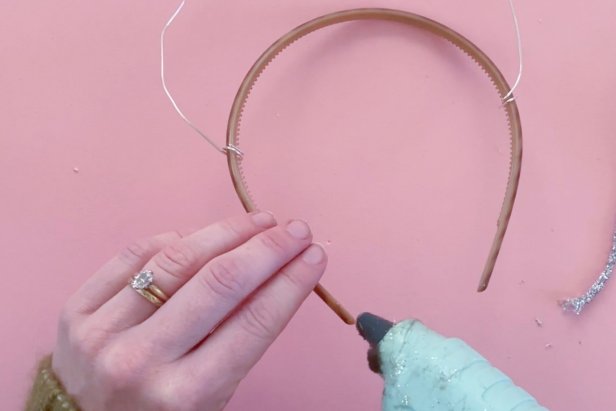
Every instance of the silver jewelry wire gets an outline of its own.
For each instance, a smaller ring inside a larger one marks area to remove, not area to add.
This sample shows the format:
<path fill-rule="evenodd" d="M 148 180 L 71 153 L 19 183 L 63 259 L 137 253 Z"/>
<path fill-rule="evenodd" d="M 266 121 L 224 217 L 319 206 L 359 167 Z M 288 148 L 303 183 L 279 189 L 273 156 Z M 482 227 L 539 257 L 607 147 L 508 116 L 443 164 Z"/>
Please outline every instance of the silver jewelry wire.
<path fill-rule="evenodd" d="M 594 299 L 602 290 L 604 288 L 612 273 L 616 264 L 616 232 L 615 230 L 612 240 L 612 247 L 605 267 L 597 279 L 584 295 L 574 298 L 566 299 L 560 303 L 564 311 L 572 312 L 578 315 L 583 311 L 584 307 Z"/>
<path fill-rule="evenodd" d="M 506 104 L 515 100 L 513 93 L 520 83 L 522 77 L 523 69 L 523 61 L 522 44 L 520 30 L 518 21 L 514 5 L 513 0 L 509 0 L 509 3 L 513 19 L 515 29 L 518 55 L 519 67 L 518 74 L 514 84 L 508 93 L 503 97 L 503 100 Z"/>
<path fill-rule="evenodd" d="M 163 89 L 170 102 L 177 113 L 183 120 L 190 127 L 209 143 L 213 147 L 218 151 L 226 155 L 233 153 L 242 158 L 244 154 L 237 146 L 231 145 L 220 147 L 185 116 L 168 89 L 166 82 L 164 66 L 164 38 L 167 30 L 185 5 L 186 0 L 182 0 L 177 8 L 165 24 L 161 32 L 160 39 L 160 72 Z M 515 82 L 511 89 L 503 98 L 505 104 L 515 100 L 513 93 L 518 86 L 521 80 L 523 70 L 522 47 L 520 31 L 518 21 L 513 2 L 513 0 L 508 0 L 510 7 L 514 23 L 516 35 L 519 65 L 519 71 Z"/>
<path fill-rule="evenodd" d="M 170 101 L 173 107 L 178 114 L 184 121 L 188 125 L 218 151 L 226 155 L 231 152 L 235 153 L 239 158 L 243 157 L 243 152 L 238 147 L 231 145 L 220 147 L 185 116 L 168 89 L 165 76 L 164 53 L 164 38 L 167 30 L 185 5 L 185 0 L 182 0 L 181 2 L 175 11 L 165 24 L 160 35 L 160 72 L 163 89 L 166 95 Z"/>

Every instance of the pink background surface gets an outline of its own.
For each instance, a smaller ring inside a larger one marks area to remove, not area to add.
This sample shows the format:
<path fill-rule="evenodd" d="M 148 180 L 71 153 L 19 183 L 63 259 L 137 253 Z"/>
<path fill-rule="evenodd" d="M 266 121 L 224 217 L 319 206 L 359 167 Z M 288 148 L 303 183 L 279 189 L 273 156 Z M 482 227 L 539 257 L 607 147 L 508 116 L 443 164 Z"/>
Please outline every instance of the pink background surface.
<path fill-rule="evenodd" d="M 616 402 L 608 389 L 614 367 L 616 285 L 611 285 L 580 318 L 562 314 L 555 300 L 584 291 L 604 265 L 616 214 L 616 141 L 613 130 L 616 59 L 616 3 L 608 0 L 558 3 L 526 0 L 517 3 L 524 44 L 526 72 L 517 95 L 525 134 L 525 157 L 518 200 L 491 287 L 482 295 L 474 291 L 492 236 L 507 176 L 508 144 L 503 116 L 490 83 L 458 50 L 416 30 L 383 23 L 353 23 L 323 31 L 303 40 L 275 61 L 255 88 L 241 133 L 248 181 L 260 206 L 275 211 L 280 217 L 299 216 L 311 222 L 317 239 L 329 247 L 330 267 L 323 282 L 354 314 L 367 310 L 395 319 L 415 316 L 442 333 L 463 338 L 552 410 L 614 410 Z M 241 210 L 226 171 L 226 162 L 181 122 L 163 95 L 158 78 L 158 34 L 177 1 L 46 2 L 5 0 L 0 3 L 0 91 L 0 191 L 0 254 L 3 264 L 0 378 L 4 410 L 21 407 L 36 359 L 53 347 L 56 317 L 64 301 L 94 270 L 132 239 L 175 228 L 199 226 Z M 439 20 L 466 35 L 488 53 L 512 82 L 517 66 L 512 24 L 506 1 L 324 1 L 288 2 L 264 1 L 190 2 L 168 34 L 168 81 L 185 112 L 219 142 L 223 141 L 228 111 L 240 81 L 254 60 L 273 40 L 298 24 L 329 11 L 366 6 L 401 8 Z M 304 410 L 378 409 L 382 382 L 366 368 L 365 346 L 352 327 L 345 327 L 312 295 L 289 327 L 243 383 L 227 409 Z"/>

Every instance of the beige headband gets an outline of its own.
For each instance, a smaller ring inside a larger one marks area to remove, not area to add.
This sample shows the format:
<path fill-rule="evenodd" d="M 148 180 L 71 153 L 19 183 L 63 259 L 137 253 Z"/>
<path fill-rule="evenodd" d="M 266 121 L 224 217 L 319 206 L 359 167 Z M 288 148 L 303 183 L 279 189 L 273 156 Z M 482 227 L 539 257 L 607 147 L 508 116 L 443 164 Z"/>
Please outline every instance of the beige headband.
<path fill-rule="evenodd" d="M 428 31 L 451 42 L 472 58 L 484 70 L 495 86 L 502 100 L 509 93 L 510 87 L 502 74 L 490 58 L 468 39 L 444 25 L 416 14 L 398 10 L 374 8 L 366 8 L 336 12 L 319 17 L 297 27 L 280 38 L 265 51 L 254 64 L 242 82 L 233 103 L 228 122 L 227 135 L 227 147 L 238 147 L 239 126 L 243 110 L 252 87 L 266 66 L 285 48 L 302 37 L 321 28 L 340 23 L 357 20 L 384 20 L 405 24 Z M 478 287 L 478 291 L 484 291 L 488 286 L 503 240 L 514 204 L 519 181 L 522 157 L 522 133 L 518 109 L 513 97 L 505 100 L 503 105 L 508 120 L 511 140 L 511 160 L 509 178 L 505 195 L 498 221 L 497 228 Z M 256 209 L 242 176 L 241 157 L 234 150 L 227 150 L 227 155 L 229 168 L 235 189 L 245 209 L 250 212 Z M 354 317 L 319 283 L 314 291 L 346 324 L 354 324 Z"/>

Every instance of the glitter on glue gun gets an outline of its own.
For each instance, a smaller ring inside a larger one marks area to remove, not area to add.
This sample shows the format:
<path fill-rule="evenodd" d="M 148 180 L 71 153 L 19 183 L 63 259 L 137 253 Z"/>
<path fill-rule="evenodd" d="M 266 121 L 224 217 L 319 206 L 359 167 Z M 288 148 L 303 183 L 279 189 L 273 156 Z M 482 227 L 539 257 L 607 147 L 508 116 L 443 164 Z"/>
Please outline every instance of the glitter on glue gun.
<path fill-rule="evenodd" d="M 375 315 L 364 313 L 357 318 L 357 328 L 361 336 L 369 342 L 371 346 L 368 356 L 371 369 L 381 374 L 385 384 L 382 406 L 383 411 L 405 410 L 418 411 L 543 411 L 548 409 L 538 404 L 532 396 L 512 382 L 510 378 L 490 364 L 487 360 L 461 340 L 456 338 L 447 338 L 429 329 L 417 320 L 407 320 L 394 324 Z"/>

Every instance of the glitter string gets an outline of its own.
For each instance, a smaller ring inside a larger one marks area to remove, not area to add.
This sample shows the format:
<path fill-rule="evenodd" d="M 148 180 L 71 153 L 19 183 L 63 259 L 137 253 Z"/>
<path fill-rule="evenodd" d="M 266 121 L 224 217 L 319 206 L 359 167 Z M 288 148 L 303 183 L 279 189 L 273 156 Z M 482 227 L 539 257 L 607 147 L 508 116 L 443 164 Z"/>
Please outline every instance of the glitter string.
<path fill-rule="evenodd" d="M 576 298 L 565 299 L 561 304 L 564 311 L 573 312 L 578 315 L 583 311 L 584 307 L 594 299 L 604 288 L 611 275 L 616 264 L 616 232 L 613 233 L 612 244 L 611 251 L 609 255 L 607 263 L 604 269 L 600 274 L 597 280 L 592 285 L 585 294 Z"/>

